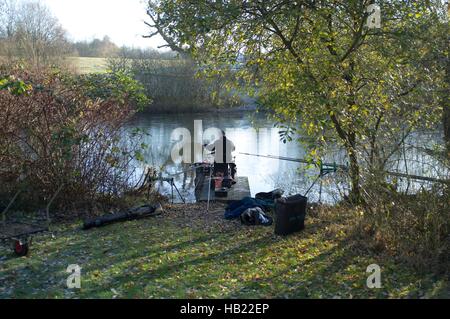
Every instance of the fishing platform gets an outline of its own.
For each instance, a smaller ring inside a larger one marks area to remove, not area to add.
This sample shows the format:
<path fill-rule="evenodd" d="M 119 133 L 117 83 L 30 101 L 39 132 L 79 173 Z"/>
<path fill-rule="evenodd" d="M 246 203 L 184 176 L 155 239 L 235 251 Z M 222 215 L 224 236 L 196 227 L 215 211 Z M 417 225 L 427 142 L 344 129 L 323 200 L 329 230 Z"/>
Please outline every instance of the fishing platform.
<path fill-rule="evenodd" d="M 235 177 L 236 184 L 232 185 L 228 192 L 227 197 L 220 197 L 216 196 L 214 189 L 210 189 L 210 181 L 208 175 L 199 186 L 196 192 L 196 197 L 198 202 L 208 202 L 208 200 L 223 203 L 229 203 L 239 201 L 246 197 L 250 197 L 251 195 L 248 177 Z"/>
<path fill-rule="evenodd" d="M 218 172 L 215 164 L 197 164 L 195 168 L 195 195 L 197 202 L 208 202 L 212 201 L 224 203 L 229 203 L 239 201 L 246 197 L 250 197 L 251 195 L 249 181 L 249 177 L 239 176 L 235 176 L 234 183 L 232 183 L 232 178 L 226 178 Z M 225 176 L 231 176 L 230 174 Z"/>

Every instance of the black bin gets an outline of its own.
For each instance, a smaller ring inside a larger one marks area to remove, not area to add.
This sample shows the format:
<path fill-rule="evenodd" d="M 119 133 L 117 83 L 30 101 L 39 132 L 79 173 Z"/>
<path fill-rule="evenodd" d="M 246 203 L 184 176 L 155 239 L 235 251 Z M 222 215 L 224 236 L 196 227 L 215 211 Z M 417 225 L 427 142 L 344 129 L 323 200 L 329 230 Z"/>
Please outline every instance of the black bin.
<path fill-rule="evenodd" d="M 306 215 L 306 210 L 308 198 L 301 195 L 296 195 L 291 197 L 278 199 L 276 205 L 276 212 L 275 235 L 286 236 L 299 231 L 303 230 L 305 227 L 304 223 Z"/>

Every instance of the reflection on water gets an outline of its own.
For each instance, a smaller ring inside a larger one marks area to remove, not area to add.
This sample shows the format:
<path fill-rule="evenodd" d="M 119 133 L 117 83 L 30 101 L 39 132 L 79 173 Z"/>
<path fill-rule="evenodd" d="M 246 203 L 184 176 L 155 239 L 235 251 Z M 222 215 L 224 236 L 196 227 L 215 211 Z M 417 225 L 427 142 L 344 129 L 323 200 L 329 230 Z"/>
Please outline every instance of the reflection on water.
<path fill-rule="evenodd" d="M 236 146 L 235 161 L 238 168 L 238 176 L 248 176 L 252 195 L 262 191 L 267 192 L 279 186 L 280 182 L 279 176 L 284 176 L 283 181 L 289 173 L 299 168 L 300 164 L 271 159 L 257 158 L 238 154 L 244 152 L 248 153 L 295 157 L 302 157 L 306 154 L 298 143 L 283 144 L 280 140 L 278 131 L 271 122 L 263 116 L 251 116 L 238 113 L 209 113 L 207 114 L 156 115 L 140 115 L 131 123 L 129 127 L 138 127 L 150 134 L 144 142 L 150 146 L 145 155 L 148 164 L 163 169 L 163 176 L 173 175 L 189 169 L 189 165 L 175 164 L 171 159 L 171 151 L 177 141 L 171 139 L 172 132 L 178 128 L 187 128 L 194 137 L 194 120 L 202 120 L 204 131 L 210 128 L 217 128 L 225 130 L 229 139 L 233 141 Z M 192 202 L 194 198 L 194 171 L 189 172 L 175 176 L 177 186 L 182 189 L 182 193 Z M 203 143 L 211 142 L 213 138 L 210 134 L 205 134 Z"/>
<path fill-rule="evenodd" d="M 233 141 L 236 146 L 235 159 L 238 170 L 238 175 L 249 177 L 250 187 L 253 196 L 259 192 L 267 192 L 279 187 L 284 189 L 287 194 L 303 193 L 308 189 L 318 172 L 314 169 L 305 170 L 304 164 L 273 159 L 252 157 L 238 154 L 242 152 L 265 155 L 271 155 L 298 158 L 304 158 L 306 153 L 299 143 L 293 142 L 285 144 L 280 141 L 278 129 L 263 115 L 235 113 L 207 113 L 203 114 L 156 115 L 141 114 L 129 124 L 130 128 L 141 128 L 150 135 L 143 142 L 150 146 L 144 155 L 148 164 L 162 170 L 164 176 L 173 176 L 183 196 L 190 202 L 195 201 L 194 190 L 194 172 L 187 164 L 175 164 L 171 159 L 171 153 L 174 146 L 178 141 L 171 139 L 172 132 L 178 128 L 187 128 L 194 137 L 194 121 L 202 121 L 203 132 L 212 127 L 225 130 L 229 139 Z M 345 183 L 335 183 L 344 177 L 337 174 L 333 174 L 324 180 L 321 189 L 321 183 L 317 183 L 310 194 L 310 200 L 315 201 L 319 200 L 319 193 L 322 201 L 333 202 L 340 198 L 346 188 Z M 408 157 L 412 159 L 408 171 L 430 176 L 442 175 L 442 171 L 430 158 L 426 158 L 415 149 L 408 151 Z M 399 154 L 397 161 L 392 161 L 389 167 L 400 171 L 405 170 L 405 163 Z M 334 151 L 326 161 L 343 163 L 342 153 Z M 211 142 L 214 137 L 205 133 L 203 143 Z M 169 185 L 160 185 L 162 192 L 170 193 Z M 432 135 L 426 137 L 430 143 L 440 137 Z M 418 141 L 417 136 L 412 136 L 408 143 L 414 143 Z M 428 166 L 418 165 L 418 161 L 432 163 Z"/>

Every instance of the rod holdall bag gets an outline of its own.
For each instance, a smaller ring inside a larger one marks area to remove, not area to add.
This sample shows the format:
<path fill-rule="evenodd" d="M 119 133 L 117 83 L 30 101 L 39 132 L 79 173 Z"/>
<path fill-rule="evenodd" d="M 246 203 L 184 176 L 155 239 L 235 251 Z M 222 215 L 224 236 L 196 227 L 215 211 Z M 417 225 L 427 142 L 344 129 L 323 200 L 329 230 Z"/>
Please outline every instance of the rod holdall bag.
<path fill-rule="evenodd" d="M 275 235 L 285 236 L 289 235 L 293 233 L 298 232 L 304 229 L 305 227 L 304 223 L 306 215 L 306 210 L 308 198 L 301 195 L 296 195 L 289 197 L 285 198 L 281 198 L 276 201 L 275 212 L 276 217 L 275 230 Z"/>

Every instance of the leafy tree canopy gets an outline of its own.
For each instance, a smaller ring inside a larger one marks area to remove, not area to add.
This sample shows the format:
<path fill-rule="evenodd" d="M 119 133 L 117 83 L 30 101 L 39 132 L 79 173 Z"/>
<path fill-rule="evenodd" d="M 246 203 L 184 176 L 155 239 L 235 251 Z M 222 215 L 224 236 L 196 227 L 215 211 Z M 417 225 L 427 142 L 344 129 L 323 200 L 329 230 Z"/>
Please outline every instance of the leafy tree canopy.
<path fill-rule="evenodd" d="M 155 34 L 161 34 L 172 49 L 192 56 L 202 64 L 205 72 L 215 74 L 235 70 L 239 85 L 245 82 L 247 90 L 258 96 L 262 105 L 274 111 L 276 120 L 288 128 L 285 133 L 303 131 L 314 137 L 311 148 L 318 157 L 329 141 L 343 146 L 348 154 L 354 193 L 359 194 L 361 161 L 365 160 L 371 169 L 383 169 L 388 158 L 399 144 L 406 133 L 417 127 L 433 127 L 441 116 L 442 104 L 437 89 L 442 82 L 446 32 L 446 11 L 441 1 L 377 1 L 381 9 L 381 29 L 368 28 L 369 7 L 374 1 L 365 0 L 291 1 L 213 1 L 162 0 L 149 2 L 148 12 Z"/>

